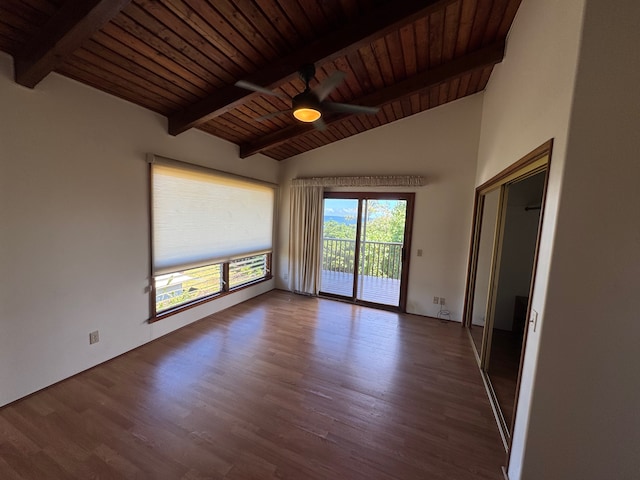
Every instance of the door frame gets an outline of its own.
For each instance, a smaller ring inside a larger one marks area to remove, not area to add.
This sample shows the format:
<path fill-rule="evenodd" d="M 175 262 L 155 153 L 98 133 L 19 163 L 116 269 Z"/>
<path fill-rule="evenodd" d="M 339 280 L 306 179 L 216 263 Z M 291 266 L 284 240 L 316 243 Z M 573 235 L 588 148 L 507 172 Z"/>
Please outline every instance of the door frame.
<path fill-rule="evenodd" d="M 328 198 L 358 200 L 358 220 L 356 226 L 356 242 L 354 268 L 354 285 L 351 297 L 344 296 L 320 291 L 319 295 L 346 301 L 356 304 L 386 310 L 406 312 L 409 271 L 410 262 L 411 242 L 415 201 L 415 192 L 347 192 L 331 191 L 324 192 L 323 201 Z M 356 287 L 360 258 L 360 244 L 362 204 L 361 200 L 403 200 L 407 202 L 405 219 L 404 244 L 402 251 L 399 305 L 394 306 L 370 302 L 357 299 Z"/>
<path fill-rule="evenodd" d="M 506 464 L 508 468 L 509 456 L 517 412 L 523 364 L 529 332 L 528 328 L 535 283 L 549 176 L 553 143 L 552 138 L 475 189 L 474 211 L 469 252 L 462 325 L 467 331 L 497 423 L 507 455 Z M 499 207 L 495 228 L 497 233 L 495 237 L 492 256 L 488 298 L 486 308 L 487 312 L 492 312 L 494 308 L 500 260 L 504 217 L 504 208 L 507 186 L 542 171 L 546 171 L 539 217 L 535 251 L 529 289 L 529 299 L 526 312 L 527 326 L 524 330 L 516 387 L 513 414 L 510 425 L 506 425 L 485 368 L 491 344 L 491 331 L 493 327 L 493 314 L 487 317 L 484 328 L 481 351 L 477 350 L 470 331 L 476 280 L 479 242 L 482 219 L 484 195 L 497 188 L 501 188 Z"/>

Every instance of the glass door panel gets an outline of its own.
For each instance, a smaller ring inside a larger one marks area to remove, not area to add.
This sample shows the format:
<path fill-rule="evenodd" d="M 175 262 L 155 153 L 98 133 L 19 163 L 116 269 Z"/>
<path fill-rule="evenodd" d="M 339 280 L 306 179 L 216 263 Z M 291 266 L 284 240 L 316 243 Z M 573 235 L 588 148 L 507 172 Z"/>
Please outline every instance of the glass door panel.
<path fill-rule="evenodd" d="M 323 232 L 322 259 L 321 292 L 353 298 L 354 292 L 357 229 L 358 219 L 359 199 L 325 198 L 324 203 Z"/>
<path fill-rule="evenodd" d="M 363 301 L 392 306 L 398 306 L 400 301 L 400 292 L 403 256 L 403 251 L 407 206 L 407 200 L 363 199 L 361 210 L 360 244 L 359 253 L 357 299 Z"/>
<path fill-rule="evenodd" d="M 500 248 L 500 261 L 496 273 L 495 299 L 491 323 L 491 341 L 488 345 L 487 358 L 485 368 L 505 423 L 506 428 L 511 428 L 517 392 L 517 386 L 525 328 L 527 324 L 527 311 L 536 251 L 542 199 L 546 180 L 546 172 L 542 172 L 505 186 L 506 193 L 503 206 L 504 218 Z"/>
<path fill-rule="evenodd" d="M 480 219 L 481 224 L 477 255 L 476 271 L 471 318 L 469 326 L 472 338 L 478 354 L 482 353 L 482 345 L 488 306 L 489 285 L 491 276 L 492 261 L 494 250 L 496 228 L 500 195 L 500 188 L 485 194 Z"/>

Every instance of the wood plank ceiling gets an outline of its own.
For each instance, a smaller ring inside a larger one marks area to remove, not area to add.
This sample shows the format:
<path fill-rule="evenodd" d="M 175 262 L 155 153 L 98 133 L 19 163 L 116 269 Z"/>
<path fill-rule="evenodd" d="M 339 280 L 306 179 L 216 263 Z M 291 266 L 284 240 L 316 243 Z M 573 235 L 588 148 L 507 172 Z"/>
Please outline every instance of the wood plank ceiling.
<path fill-rule="evenodd" d="M 17 83 L 34 88 L 51 70 L 167 116 L 169 134 L 177 135 L 193 127 L 239 145 L 241 158 L 260 152 L 274 159 L 281 160 L 484 90 L 494 66 L 504 57 L 504 42 L 521 0 L 90 0 L 1 0 L 0 5 L 0 49 L 13 56 Z M 233 85 L 238 80 L 247 80 L 293 98 L 305 88 L 296 72 L 303 63 L 316 63 L 316 81 L 322 81 L 338 69 L 348 74 L 327 100 L 381 108 L 376 115 L 323 114 L 327 128 L 321 132 L 285 113 L 259 122 L 256 117 L 291 107 L 288 99 L 246 91 Z"/>

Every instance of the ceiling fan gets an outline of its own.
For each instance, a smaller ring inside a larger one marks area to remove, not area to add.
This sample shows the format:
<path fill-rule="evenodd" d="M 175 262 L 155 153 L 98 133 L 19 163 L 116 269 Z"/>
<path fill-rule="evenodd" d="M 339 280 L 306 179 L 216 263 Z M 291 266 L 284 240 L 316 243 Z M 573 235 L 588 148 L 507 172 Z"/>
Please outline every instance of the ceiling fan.
<path fill-rule="evenodd" d="M 380 108 L 333 102 L 325 100 L 332 91 L 344 80 L 346 73 L 341 71 L 336 71 L 315 87 L 310 88 L 309 83 L 314 78 L 316 70 L 314 64 L 306 64 L 301 67 L 298 73 L 305 85 L 305 90 L 291 99 L 292 108 L 267 114 L 257 118 L 259 121 L 268 119 L 281 114 L 291 112 L 295 118 L 302 122 L 311 123 L 319 130 L 323 130 L 326 126 L 322 118 L 323 114 L 332 112 L 358 114 L 376 114 Z M 240 80 L 234 84 L 241 88 L 256 92 L 287 99 L 289 97 L 244 80 Z"/>

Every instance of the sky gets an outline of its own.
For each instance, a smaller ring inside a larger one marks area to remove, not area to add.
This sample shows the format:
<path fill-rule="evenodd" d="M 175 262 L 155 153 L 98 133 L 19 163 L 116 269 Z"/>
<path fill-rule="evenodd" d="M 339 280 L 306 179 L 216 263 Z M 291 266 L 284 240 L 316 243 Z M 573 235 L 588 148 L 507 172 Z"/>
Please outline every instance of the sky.
<path fill-rule="evenodd" d="M 324 217 L 350 217 L 357 218 L 358 200 L 354 199 L 324 199 Z M 375 202 L 381 205 L 387 204 L 389 207 L 393 207 L 397 200 L 375 200 Z"/>

